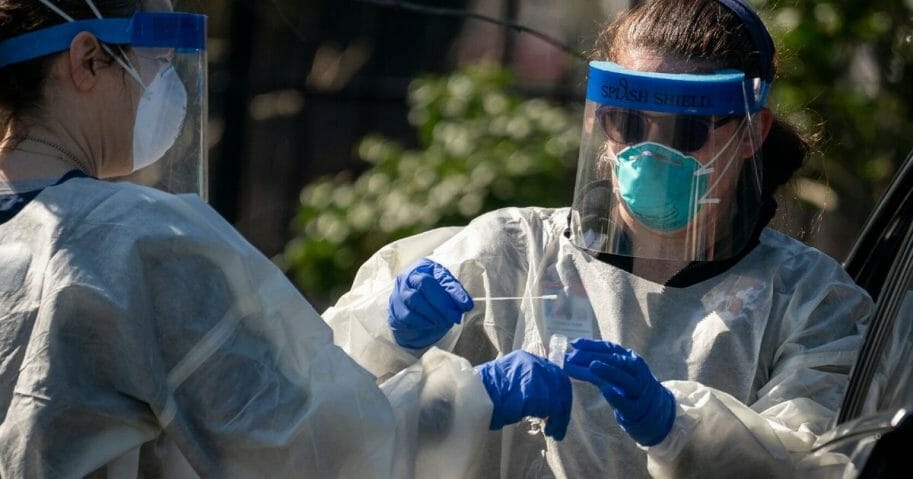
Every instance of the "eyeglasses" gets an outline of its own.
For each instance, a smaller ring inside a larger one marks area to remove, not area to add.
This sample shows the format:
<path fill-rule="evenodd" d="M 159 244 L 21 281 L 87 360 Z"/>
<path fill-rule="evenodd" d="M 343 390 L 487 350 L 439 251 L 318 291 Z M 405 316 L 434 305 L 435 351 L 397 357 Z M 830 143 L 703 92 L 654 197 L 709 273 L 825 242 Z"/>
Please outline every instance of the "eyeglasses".
<path fill-rule="evenodd" d="M 600 106 L 596 112 L 596 117 L 605 133 L 611 141 L 626 145 L 632 145 L 645 141 L 650 125 L 656 125 L 664 131 L 672 131 L 671 147 L 684 153 L 688 153 L 698 150 L 704 146 L 709 138 L 711 129 L 717 128 L 737 117 L 729 116 L 718 119 L 712 117 L 689 115 L 674 115 L 658 116 L 648 115 L 641 111 L 607 106 Z"/>

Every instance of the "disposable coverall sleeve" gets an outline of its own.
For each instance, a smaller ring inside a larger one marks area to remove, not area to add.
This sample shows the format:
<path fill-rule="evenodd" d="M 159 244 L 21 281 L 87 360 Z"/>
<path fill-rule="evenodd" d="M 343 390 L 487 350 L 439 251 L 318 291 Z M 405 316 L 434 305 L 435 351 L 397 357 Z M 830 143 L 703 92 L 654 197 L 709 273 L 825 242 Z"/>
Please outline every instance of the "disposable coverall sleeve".
<path fill-rule="evenodd" d="M 166 476 L 174 458 L 160 457 L 163 444 L 174 445 L 184 462 L 202 477 L 410 477 L 426 441 L 429 421 L 453 422 L 438 428 L 436 439 L 478 445 L 491 411 L 483 386 L 466 361 L 442 352 L 418 366 L 436 372 L 421 382 L 411 381 L 408 371 L 381 390 L 372 377 L 333 343 L 330 329 L 277 268 L 204 204 L 172 202 L 160 212 L 142 212 L 159 220 L 139 227 L 130 223 L 130 215 L 97 222 L 83 221 L 48 264 L 43 282 L 46 290 L 24 359 L 19 383 L 3 424 L 4 468 L 15 476 L 82 477 L 137 449 L 141 473 L 150 477 Z M 462 447 L 450 460 L 465 463 L 476 447 Z"/>
<path fill-rule="evenodd" d="M 866 322 L 873 309 L 872 300 L 850 281 L 837 263 L 820 255 L 784 264 L 782 283 L 774 286 L 774 310 L 784 311 L 782 320 L 770 322 L 780 326 L 768 329 L 769 339 L 778 345 L 769 367 L 766 383 L 758 390 L 756 399 L 748 405 L 721 391 L 692 381 L 667 381 L 662 383 L 673 392 L 677 402 L 677 415 L 671 432 L 663 442 L 648 449 L 648 470 L 654 477 L 704 477 L 709 473 L 731 476 L 745 472 L 754 477 L 794 477 L 796 464 L 804 458 L 819 436 L 829 428 L 845 390 L 848 376 L 862 341 Z"/>
<path fill-rule="evenodd" d="M 456 476 L 470 464 L 486 431 L 492 407 L 479 378 L 474 374 L 468 362 L 443 351 L 430 356 L 414 367 L 425 372 L 419 382 L 408 369 L 378 389 L 373 378 L 333 343 L 330 329 L 276 267 L 259 253 L 234 245 L 223 253 L 208 247 L 206 255 L 216 267 L 209 284 L 223 282 L 232 295 L 231 308 L 218 316 L 220 321 L 198 333 L 199 341 L 183 352 L 166 379 L 174 401 L 175 428 L 184 428 L 183 438 L 202 433 L 193 448 L 218 460 L 218 466 L 233 476 L 262 477 L 294 477 L 304 472 L 313 477 L 431 477 L 417 473 L 446 458 Z M 248 252 L 249 257 L 232 258 L 234 249 Z M 206 266 L 191 269 L 196 277 Z M 218 288 L 200 294 L 218 295 Z M 174 284 L 173 294 L 182 286 Z M 450 446 L 441 451 L 442 442 Z"/>
<path fill-rule="evenodd" d="M 65 461 L 60 468 L 80 476 L 80 467 L 107 463 L 126 448 L 138 447 L 159 436 L 171 441 L 199 475 L 206 477 L 297 477 L 303 472 L 321 477 L 390 477 L 396 426 L 390 405 L 371 377 L 332 343 L 331 333 L 319 317 L 271 263 L 237 237 L 198 234 L 190 226 L 186 235 L 134 237 L 132 228 L 106 225 L 85 226 L 87 243 L 67 245 L 50 263 L 49 287 L 36 321 L 41 333 L 35 334 L 10 414 L 18 417 L 36 465 L 57 462 L 41 455 L 68 454 L 80 458 L 78 466 Z M 36 406 L 33 395 L 42 394 L 48 400 Z"/>

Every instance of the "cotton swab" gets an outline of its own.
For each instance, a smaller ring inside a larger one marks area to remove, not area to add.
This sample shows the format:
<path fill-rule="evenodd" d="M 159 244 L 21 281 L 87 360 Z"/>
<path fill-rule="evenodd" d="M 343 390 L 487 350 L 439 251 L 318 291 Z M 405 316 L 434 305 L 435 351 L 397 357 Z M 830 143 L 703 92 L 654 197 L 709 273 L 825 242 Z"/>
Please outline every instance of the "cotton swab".
<path fill-rule="evenodd" d="M 555 300 L 559 297 L 555 294 L 550 295 L 530 296 L 490 296 L 472 297 L 472 301 L 495 301 L 516 300 L 520 300 L 528 298 L 530 299 Z"/>

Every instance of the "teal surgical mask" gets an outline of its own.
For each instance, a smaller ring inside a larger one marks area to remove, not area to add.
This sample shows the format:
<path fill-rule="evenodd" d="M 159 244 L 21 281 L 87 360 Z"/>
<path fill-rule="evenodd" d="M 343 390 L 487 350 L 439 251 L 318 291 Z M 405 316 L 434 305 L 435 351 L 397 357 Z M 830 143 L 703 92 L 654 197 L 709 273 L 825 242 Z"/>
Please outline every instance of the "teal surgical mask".
<path fill-rule="evenodd" d="M 671 232 L 685 227 L 697 214 L 705 204 L 717 204 L 721 199 L 707 197 L 715 184 L 708 186 L 708 175 L 714 171 L 713 165 L 739 135 L 738 132 L 706 165 L 702 165 L 695 158 L 661 144 L 653 142 L 643 142 L 626 148 L 615 155 L 614 170 L 617 183 L 617 191 L 629 211 L 648 228 L 663 232 Z"/>

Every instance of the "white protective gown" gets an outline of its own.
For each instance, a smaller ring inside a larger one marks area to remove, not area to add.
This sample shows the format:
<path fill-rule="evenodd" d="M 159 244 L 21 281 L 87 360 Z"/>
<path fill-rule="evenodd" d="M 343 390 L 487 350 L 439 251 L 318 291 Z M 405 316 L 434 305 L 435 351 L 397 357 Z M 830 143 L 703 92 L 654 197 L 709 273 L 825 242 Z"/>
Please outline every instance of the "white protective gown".
<path fill-rule="evenodd" d="M 277 268 L 196 196 L 175 196 L 143 187 L 79 178 L 46 189 L 0 230 L 0 477 L 207 477 L 327 477 L 382 478 L 424 476 L 430 464 L 441 464 L 441 448 L 448 449 L 446 466 L 465 470 L 490 419 L 491 405 L 481 382 L 465 360 L 437 350 L 378 389 L 373 378 L 333 343 L 330 329 Z"/>
<path fill-rule="evenodd" d="M 335 341 L 367 369 L 382 379 L 412 364 L 421 352 L 397 347 L 386 324 L 386 306 L 395 275 L 423 255 L 443 264 L 462 282 L 472 296 L 527 296 L 519 301 L 481 301 L 436 345 L 478 363 L 520 348 L 543 355 L 551 333 L 562 333 L 571 338 L 584 336 L 616 342 L 642 355 L 654 373 L 675 396 L 679 409 L 670 435 L 659 444 L 644 451 L 617 426 L 611 408 L 594 385 L 574 380 L 574 403 L 567 436 L 560 444 L 530 432 L 523 422 L 488 435 L 478 477 L 524 478 L 529 477 L 591 478 L 660 476 L 693 477 L 790 477 L 792 465 L 828 427 L 840 403 L 873 301 L 851 281 L 838 263 L 824 254 L 770 229 L 764 230 L 758 246 L 727 272 L 686 288 L 664 287 L 603 263 L 574 247 L 564 235 L 568 209 L 508 208 L 481 216 L 464 228 L 436 229 L 386 245 L 361 267 L 351 290 L 323 315 L 334 330 Z M 534 300 L 533 296 L 555 294 L 557 300 Z"/>

